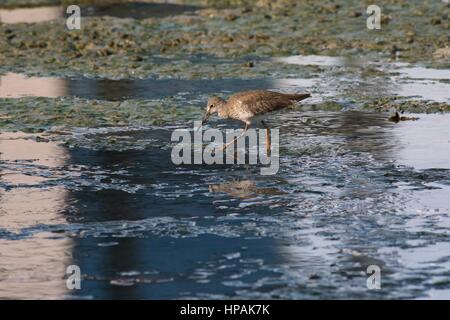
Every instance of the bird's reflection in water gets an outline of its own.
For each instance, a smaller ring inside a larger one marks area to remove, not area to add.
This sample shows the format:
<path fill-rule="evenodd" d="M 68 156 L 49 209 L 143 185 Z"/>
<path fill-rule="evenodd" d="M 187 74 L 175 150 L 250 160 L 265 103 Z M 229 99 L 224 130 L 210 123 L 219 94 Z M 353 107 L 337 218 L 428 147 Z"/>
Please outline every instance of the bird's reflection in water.
<path fill-rule="evenodd" d="M 219 184 L 213 184 L 209 185 L 209 191 L 212 193 L 226 193 L 235 198 L 240 198 L 244 199 L 253 198 L 261 195 L 265 195 L 269 196 L 274 195 L 282 195 L 287 193 L 276 188 L 258 188 L 255 182 L 250 180 L 232 180 L 227 182 Z"/>

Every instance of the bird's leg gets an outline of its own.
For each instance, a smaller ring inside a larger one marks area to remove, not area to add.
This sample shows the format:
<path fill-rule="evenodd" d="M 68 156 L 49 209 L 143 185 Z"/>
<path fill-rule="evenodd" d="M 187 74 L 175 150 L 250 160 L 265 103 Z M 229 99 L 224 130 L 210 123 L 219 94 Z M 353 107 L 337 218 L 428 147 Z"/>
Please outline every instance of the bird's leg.
<path fill-rule="evenodd" d="M 262 119 L 261 122 L 262 124 L 266 130 L 266 155 L 268 156 L 269 153 L 271 148 L 271 144 L 270 129 L 267 125 Z"/>
<path fill-rule="evenodd" d="M 249 127 L 249 126 L 246 122 L 245 127 L 243 133 L 237 137 L 236 137 L 230 142 L 222 146 L 223 147 L 218 150 L 222 151 L 224 150 L 231 144 L 232 144 L 244 135 L 247 131 Z"/>

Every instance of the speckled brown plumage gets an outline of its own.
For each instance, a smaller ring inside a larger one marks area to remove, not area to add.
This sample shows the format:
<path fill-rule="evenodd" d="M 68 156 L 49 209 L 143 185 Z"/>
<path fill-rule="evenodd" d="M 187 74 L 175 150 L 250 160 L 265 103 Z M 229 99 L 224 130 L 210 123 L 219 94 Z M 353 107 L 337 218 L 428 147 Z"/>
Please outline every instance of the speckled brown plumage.
<path fill-rule="evenodd" d="M 214 113 L 216 113 L 223 118 L 230 118 L 242 121 L 248 124 L 255 118 L 287 107 L 310 96 L 310 94 L 288 94 L 262 90 L 256 90 L 237 93 L 233 95 L 226 101 L 217 97 L 213 97 L 208 101 L 207 110 L 207 115 Z"/>
<path fill-rule="evenodd" d="M 231 96 L 227 101 L 218 97 L 213 97 L 208 100 L 205 116 L 203 118 L 202 123 L 206 122 L 211 114 L 217 113 L 220 118 L 229 118 L 239 120 L 245 123 L 245 127 L 243 133 L 232 141 L 224 145 L 222 149 L 226 148 L 245 134 L 252 122 L 260 121 L 266 129 L 266 147 L 268 151 L 271 145 L 269 127 L 262 121 L 263 117 L 269 113 L 288 107 L 296 102 L 310 97 L 309 93 L 301 94 L 288 94 L 262 90 L 249 91 L 237 93 Z"/>

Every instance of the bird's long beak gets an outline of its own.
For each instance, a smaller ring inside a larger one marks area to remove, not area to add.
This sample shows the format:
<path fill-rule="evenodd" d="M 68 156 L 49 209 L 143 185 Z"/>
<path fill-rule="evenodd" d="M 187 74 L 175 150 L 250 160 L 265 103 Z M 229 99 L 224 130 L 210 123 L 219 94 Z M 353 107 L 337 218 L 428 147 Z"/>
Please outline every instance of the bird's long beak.
<path fill-rule="evenodd" d="M 210 114 L 206 112 L 202 119 L 201 124 L 201 125 L 205 124 L 208 120 L 210 116 Z M 198 130 L 194 130 L 197 132 L 203 127 L 201 126 L 200 126 L 196 129 Z"/>
<path fill-rule="evenodd" d="M 202 125 L 206 123 L 208 120 L 210 116 L 210 115 L 209 113 L 205 113 L 205 114 L 202 119 Z"/>

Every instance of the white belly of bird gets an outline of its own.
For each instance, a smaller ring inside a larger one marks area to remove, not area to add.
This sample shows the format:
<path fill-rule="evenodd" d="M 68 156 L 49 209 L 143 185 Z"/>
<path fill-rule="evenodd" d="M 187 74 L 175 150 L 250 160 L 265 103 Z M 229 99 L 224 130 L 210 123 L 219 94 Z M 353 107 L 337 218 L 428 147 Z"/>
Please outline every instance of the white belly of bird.
<path fill-rule="evenodd" d="M 267 113 L 268 114 L 259 115 L 255 116 L 250 119 L 248 120 L 250 120 L 252 125 L 259 126 L 261 123 L 261 121 L 265 120 L 269 114 Z"/>

